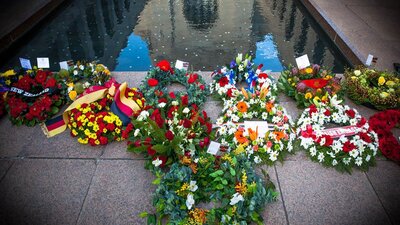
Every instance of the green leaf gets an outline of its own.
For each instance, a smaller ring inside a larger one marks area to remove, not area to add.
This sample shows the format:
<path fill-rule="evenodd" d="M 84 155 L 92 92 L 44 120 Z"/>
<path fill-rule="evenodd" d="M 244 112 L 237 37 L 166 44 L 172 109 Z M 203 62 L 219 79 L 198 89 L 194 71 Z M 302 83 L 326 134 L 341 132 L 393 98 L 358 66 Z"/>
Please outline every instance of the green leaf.
<path fill-rule="evenodd" d="M 54 114 L 54 115 L 58 113 L 59 112 L 59 108 L 55 106 L 52 106 L 51 109 L 52 114 Z"/>
<path fill-rule="evenodd" d="M 157 144 L 157 145 L 152 146 L 153 149 L 157 151 L 157 153 L 164 154 L 167 152 L 168 148 L 168 147 L 161 144 Z"/>
<path fill-rule="evenodd" d="M 144 218 L 148 216 L 148 213 L 144 211 L 143 213 L 142 211 L 139 215 L 140 218 Z"/>
<path fill-rule="evenodd" d="M 223 172 L 222 170 L 218 170 L 210 174 L 211 177 L 215 177 L 220 176 L 224 173 Z"/>
<path fill-rule="evenodd" d="M 148 214 L 147 221 L 147 225 L 156 225 L 157 220 L 155 215 L 151 214 L 149 216 Z"/>
<path fill-rule="evenodd" d="M 230 170 L 230 174 L 233 176 L 234 176 L 236 175 L 236 171 L 231 167 L 228 169 Z"/>
<path fill-rule="evenodd" d="M 162 179 L 158 178 L 154 180 L 153 180 L 152 184 L 157 185 L 159 185 L 161 181 L 161 180 Z"/>

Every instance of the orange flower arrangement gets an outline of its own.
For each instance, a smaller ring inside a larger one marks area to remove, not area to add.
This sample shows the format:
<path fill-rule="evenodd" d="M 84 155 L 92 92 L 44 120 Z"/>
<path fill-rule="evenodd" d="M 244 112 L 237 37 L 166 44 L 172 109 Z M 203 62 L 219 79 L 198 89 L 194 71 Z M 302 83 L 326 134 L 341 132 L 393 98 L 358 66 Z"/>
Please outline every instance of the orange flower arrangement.
<path fill-rule="evenodd" d="M 248 139 L 244 136 L 243 131 L 244 130 L 239 130 L 235 132 L 235 137 L 240 144 L 244 144 L 244 143 L 248 142 Z"/>
<path fill-rule="evenodd" d="M 241 113 L 247 112 L 248 108 L 247 104 L 245 102 L 241 101 L 237 103 L 237 107 L 239 112 L 243 112 Z"/>
<path fill-rule="evenodd" d="M 285 138 L 285 133 L 281 131 L 274 131 L 273 133 L 275 134 L 277 141 L 279 141 L 283 138 Z"/>

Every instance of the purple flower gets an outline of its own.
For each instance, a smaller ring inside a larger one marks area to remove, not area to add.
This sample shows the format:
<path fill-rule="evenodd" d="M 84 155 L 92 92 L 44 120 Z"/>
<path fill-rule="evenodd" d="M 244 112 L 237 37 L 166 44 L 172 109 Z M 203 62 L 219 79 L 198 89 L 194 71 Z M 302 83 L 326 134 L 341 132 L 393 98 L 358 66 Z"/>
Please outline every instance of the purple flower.
<path fill-rule="evenodd" d="M 237 65 L 235 61 L 231 61 L 230 66 L 231 69 L 235 67 Z"/>
<path fill-rule="evenodd" d="M 294 67 L 291 69 L 292 75 L 297 75 L 298 73 L 298 69 L 295 67 Z"/>
<path fill-rule="evenodd" d="M 297 91 L 303 93 L 307 90 L 307 86 L 302 82 L 299 82 L 296 87 Z"/>
<path fill-rule="evenodd" d="M 319 70 L 320 70 L 320 66 L 317 64 L 315 64 L 312 66 L 313 72 L 314 75 L 318 74 Z"/>

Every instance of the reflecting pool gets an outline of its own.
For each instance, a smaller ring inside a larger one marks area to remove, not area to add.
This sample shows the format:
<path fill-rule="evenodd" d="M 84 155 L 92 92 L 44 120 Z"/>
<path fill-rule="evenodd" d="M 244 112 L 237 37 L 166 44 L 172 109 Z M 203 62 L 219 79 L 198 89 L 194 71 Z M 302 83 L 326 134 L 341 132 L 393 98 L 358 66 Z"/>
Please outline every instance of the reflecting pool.
<path fill-rule="evenodd" d="M 194 70 L 212 70 L 231 61 L 237 53 L 251 53 L 255 58 L 256 63 L 263 63 L 266 70 L 280 71 L 288 65 L 295 63 L 295 58 L 307 53 L 311 62 L 325 65 L 337 72 L 342 72 L 344 66 L 348 66 L 347 61 L 331 43 L 325 34 L 297 0 L 134 0 L 72 0 L 19 42 L 17 47 L 8 53 L 6 61 L 1 65 L 2 69 L 17 65 L 19 57 L 29 58 L 34 65 L 37 57 L 49 57 L 53 70 L 59 70 L 58 62 L 71 59 L 76 61 L 82 59 L 96 60 L 108 66 L 111 70 L 122 71 L 146 71 L 158 60 L 165 59 L 172 61 L 179 59 L 190 63 L 190 68 Z"/>

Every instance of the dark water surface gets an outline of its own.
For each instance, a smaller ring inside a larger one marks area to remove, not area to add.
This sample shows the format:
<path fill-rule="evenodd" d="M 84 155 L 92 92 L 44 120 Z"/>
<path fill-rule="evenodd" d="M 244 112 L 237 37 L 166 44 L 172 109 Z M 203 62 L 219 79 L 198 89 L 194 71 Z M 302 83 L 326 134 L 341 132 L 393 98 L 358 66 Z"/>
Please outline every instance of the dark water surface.
<path fill-rule="evenodd" d="M 72 0 L 28 35 L 9 53 L 9 57 L 1 66 L 3 70 L 19 64 L 18 57 L 31 58 L 32 64 L 36 64 L 36 57 L 49 57 L 54 70 L 59 70 L 58 62 L 66 60 L 95 59 L 116 71 L 146 71 L 157 61 L 161 59 L 189 61 L 193 70 L 212 70 L 231 61 L 240 52 L 249 52 L 255 56 L 255 63 L 264 63 L 264 70 L 280 71 L 290 63 L 295 64 L 294 58 L 307 53 L 311 62 L 321 64 L 332 68 L 334 72 L 343 72 L 343 67 L 348 65 L 346 60 L 333 46 L 328 38 L 297 0 L 146 0 Z"/>

